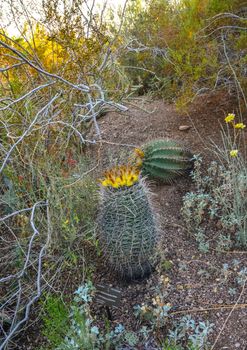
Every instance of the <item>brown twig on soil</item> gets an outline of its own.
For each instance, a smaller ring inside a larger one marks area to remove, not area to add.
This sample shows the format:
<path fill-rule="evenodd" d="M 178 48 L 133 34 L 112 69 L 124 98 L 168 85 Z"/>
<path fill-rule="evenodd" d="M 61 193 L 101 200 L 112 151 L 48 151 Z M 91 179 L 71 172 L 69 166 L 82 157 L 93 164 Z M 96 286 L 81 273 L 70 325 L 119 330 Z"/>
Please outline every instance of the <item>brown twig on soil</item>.
<path fill-rule="evenodd" d="M 245 281 L 242 288 L 241 292 L 236 302 L 232 308 L 223 325 L 215 340 L 213 346 L 212 344 L 211 350 L 213 350 L 219 339 L 225 327 L 233 312 L 237 307 L 238 309 L 239 304 L 238 304 L 244 292 L 246 283 L 246 279 Z M 247 305 L 247 304 L 245 304 L 245 308 Z"/>
<path fill-rule="evenodd" d="M 132 144 L 125 144 L 112 142 L 105 140 L 100 140 L 100 143 L 103 143 L 112 145 L 126 147 L 130 147 L 135 148 L 139 146 Z"/>
<path fill-rule="evenodd" d="M 216 310 L 225 309 L 238 309 L 247 308 L 247 304 L 238 304 L 236 301 L 236 303 L 232 305 L 233 304 L 227 305 L 220 305 L 212 307 L 206 308 L 199 309 L 201 308 L 199 308 L 182 310 L 172 312 L 168 315 L 174 315 L 190 313 L 196 313 L 212 311 Z"/>

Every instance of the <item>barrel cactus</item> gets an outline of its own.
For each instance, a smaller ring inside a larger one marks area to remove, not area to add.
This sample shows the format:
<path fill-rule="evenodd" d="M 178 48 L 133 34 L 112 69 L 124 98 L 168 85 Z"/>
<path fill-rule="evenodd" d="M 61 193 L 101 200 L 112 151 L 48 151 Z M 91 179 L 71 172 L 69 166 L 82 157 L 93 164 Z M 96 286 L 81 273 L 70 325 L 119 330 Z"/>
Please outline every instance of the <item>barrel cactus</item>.
<path fill-rule="evenodd" d="M 101 202 L 98 216 L 99 236 L 101 245 L 107 261 L 111 268 L 116 271 L 119 277 L 128 280 L 132 280 L 145 277 L 151 273 L 154 256 L 158 230 L 157 227 L 156 213 L 152 206 L 150 198 L 151 194 L 146 185 L 145 180 L 140 177 L 140 172 L 136 167 L 126 166 L 118 166 L 106 172 L 104 178 L 101 182 L 100 198 Z"/>
<path fill-rule="evenodd" d="M 144 176 L 160 179 L 162 181 L 166 183 L 171 183 L 177 176 L 183 175 L 187 173 L 192 169 L 193 165 L 193 157 L 192 153 L 178 142 L 174 140 L 161 139 L 151 141 L 145 144 L 140 148 L 135 149 L 134 159 L 136 166 L 140 168 Z"/>

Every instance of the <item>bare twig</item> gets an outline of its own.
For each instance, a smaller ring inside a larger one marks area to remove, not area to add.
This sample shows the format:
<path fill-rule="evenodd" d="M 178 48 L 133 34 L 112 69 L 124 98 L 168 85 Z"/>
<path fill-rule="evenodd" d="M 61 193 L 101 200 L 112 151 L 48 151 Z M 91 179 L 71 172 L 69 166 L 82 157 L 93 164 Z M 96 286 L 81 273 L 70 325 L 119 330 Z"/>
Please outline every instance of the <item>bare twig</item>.
<path fill-rule="evenodd" d="M 50 73 L 39 67 L 34 64 L 23 55 L 20 51 L 9 45 L 1 40 L 0 41 L 0 45 L 8 49 L 14 53 L 19 57 L 26 63 L 31 67 L 40 73 L 48 77 L 56 79 L 77 90 L 79 90 L 85 92 L 89 92 L 89 88 L 87 85 L 83 84 L 74 84 L 67 80 L 62 77 L 55 74 Z"/>
<path fill-rule="evenodd" d="M 18 144 L 24 139 L 26 135 L 28 135 L 32 128 L 39 118 L 52 104 L 59 96 L 59 94 L 57 94 L 40 110 L 39 111 L 28 127 L 24 132 L 18 139 L 10 148 L 0 168 L 0 174 L 1 174 L 10 156 Z"/>
<path fill-rule="evenodd" d="M 0 73 L 5 72 L 14 68 L 22 66 L 22 65 L 26 63 L 22 62 L 19 62 L 21 63 L 17 63 L 11 66 L 6 67 L 2 68 L 0 68 Z"/>
<path fill-rule="evenodd" d="M 25 262 L 23 268 L 18 273 L 9 275 L 0 279 L 0 283 L 2 283 L 14 278 L 21 278 L 24 274 L 26 269 L 29 262 L 33 242 L 35 238 L 39 233 L 34 224 L 34 214 L 37 207 L 43 206 L 47 206 L 47 203 L 43 202 L 37 202 L 32 208 L 30 223 L 34 231 L 34 232 L 29 242 L 29 244 Z"/>
<path fill-rule="evenodd" d="M 42 85 L 39 86 L 33 89 L 27 93 L 13 101 L 7 105 L 1 108 L 0 107 L 0 111 L 2 111 L 6 110 L 15 104 L 25 99 L 38 91 L 42 89 L 50 86 L 56 82 L 49 82 L 49 83 Z M 5 100 L 3 99 L 2 98 L 0 102 L 2 102 Z M 9 97 L 8 99 L 10 99 Z"/>
<path fill-rule="evenodd" d="M 225 328 L 226 325 L 232 314 L 237 307 L 243 295 L 245 289 L 246 281 L 245 281 L 240 294 L 236 302 L 232 308 L 224 323 L 219 332 L 211 348 L 211 350 L 213 350 L 215 347 L 222 333 Z"/>
<path fill-rule="evenodd" d="M 5 334 L 5 338 L 0 346 L 0 350 L 4 350 L 11 339 L 16 333 L 19 328 L 28 320 L 31 307 L 41 295 L 41 288 L 42 266 L 42 259 L 50 240 L 50 235 L 48 230 L 47 238 L 45 243 L 40 250 L 38 257 L 38 265 L 36 281 L 36 293 L 28 302 L 24 308 L 25 312 L 23 318 L 17 322 L 17 314 L 19 313 L 21 301 L 22 293 L 22 286 L 21 279 L 26 272 L 30 260 L 34 239 L 40 234 L 34 222 L 34 218 L 36 209 L 43 206 L 48 206 L 48 202 L 36 202 L 32 208 L 30 219 L 30 223 L 33 230 L 33 234 L 30 239 L 25 261 L 23 268 L 17 273 L 13 275 L 10 275 L 4 278 L 0 279 L 0 284 L 8 281 L 11 279 L 16 278 L 18 282 L 18 291 L 14 293 L 14 295 L 9 298 L 8 302 L 13 299 L 13 296 L 17 298 L 15 310 L 12 320 L 11 325 L 9 332 Z M 47 210 L 47 216 L 49 211 Z"/>

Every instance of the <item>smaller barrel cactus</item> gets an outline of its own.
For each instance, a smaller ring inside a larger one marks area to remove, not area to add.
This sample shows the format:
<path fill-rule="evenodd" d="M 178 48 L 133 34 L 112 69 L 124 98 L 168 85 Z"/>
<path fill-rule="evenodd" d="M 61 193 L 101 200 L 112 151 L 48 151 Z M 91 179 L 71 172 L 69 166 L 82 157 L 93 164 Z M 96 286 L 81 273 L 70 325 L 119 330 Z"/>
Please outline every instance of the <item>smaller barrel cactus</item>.
<path fill-rule="evenodd" d="M 141 169 L 142 175 L 150 177 L 159 179 L 166 183 L 171 183 L 177 177 L 185 174 L 192 170 L 193 166 L 193 157 L 192 153 L 178 142 L 174 140 L 164 139 L 157 139 L 149 142 L 145 144 L 140 148 L 135 149 L 134 159 L 136 166 Z"/>
<path fill-rule="evenodd" d="M 108 264 L 112 269 L 116 271 L 119 277 L 128 280 L 138 279 L 146 276 L 152 272 L 152 263 L 154 259 L 157 236 L 157 226 L 156 215 L 150 200 L 150 193 L 145 184 L 144 179 L 140 178 L 140 170 L 135 167 L 127 166 L 120 166 L 107 171 L 103 180 L 101 180 L 100 200 L 101 200 L 98 217 L 99 241 Z"/>

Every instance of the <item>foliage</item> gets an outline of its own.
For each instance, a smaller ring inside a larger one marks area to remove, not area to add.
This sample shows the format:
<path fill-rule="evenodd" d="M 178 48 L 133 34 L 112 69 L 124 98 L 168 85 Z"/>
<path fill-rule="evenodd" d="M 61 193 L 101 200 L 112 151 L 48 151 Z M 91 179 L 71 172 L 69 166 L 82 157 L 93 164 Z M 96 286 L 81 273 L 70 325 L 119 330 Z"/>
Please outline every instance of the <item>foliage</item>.
<path fill-rule="evenodd" d="M 224 263 L 222 267 L 220 276 L 221 284 L 230 285 L 232 286 L 228 288 L 228 292 L 231 296 L 235 296 L 237 292 L 237 287 L 243 287 L 245 284 L 247 280 L 247 270 L 245 266 L 241 264 L 241 260 L 234 259 L 229 263 Z"/>
<path fill-rule="evenodd" d="M 88 162 L 86 158 L 79 160 L 74 160 L 74 167 L 67 163 L 67 156 L 64 163 L 62 160 L 55 165 L 52 158 L 46 157 L 46 163 L 39 159 L 29 166 L 22 166 L 17 162 L 13 162 L 4 169 L 4 178 L 8 185 L 0 198 L 4 206 L 5 213 L 12 212 L 27 207 L 40 200 L 47 199 L 52 203 L 50 210 L 50 227 L 52 239 L 51 244 L 57 248 L 72 243 L 78 234 L 79 230 L 83 229 L 85 238 L 87 232 L 93 228 L 94 213 L 96 206 L 96 185 L 92 178 L 86 176 L 74 187 L 75 178 L 80 176 L 88 167 Z M 23 230 L 28 228 L 29 221 L 27 215 L 18 215 L 16 225 L 22 217 L 22 222 L 19 227 Z"/>
<path fill-rule="evenodd" d="M 67 306 L 61 298 L 51 295 L 47 295 L 42 304 L 43 308 L 43 317 L 42 315 L 43 328 L 42 333 L 47 339 L 49 344 L 49 348 L 53 349 L 59 345 L 66 334 L 68 330 L 68 321 L 69 311 Z"/>
<path fill-rule="evenodd" d="M 82 277 L 89 273 L 89 263 L 84 260 L 85 246 L 97 247 L 97 242 L 92 236 L 96 199 L 93 169 L 97 167 L 99 159 L 88 159 L 85 154 L 87 144 L 94 144 L 101 138 L 97 120 L 106 107 L 127 109 L 118 103 L 112 102 L 111 98 L 117 101 L 122 93 L 122 78 L 116 63 L 116 54 L 118 35 L 110 37 L 109 28 L 106 24 L 106 16 L 96 16 L 93 10 L 88 14 L 85 1 L 42 1 L 38 6 L 40 12 L 36 13 L 39 20 L 33 18 L 31 2 L 14 0 L 10 3 L 4 4 L 4 11 L 9 12 L 13 23 L 18 23 L 19 34 L 14 37 L 9 36 L 5 30 L 0 29 L 0 92 L 1 96 L 0 103 L 0 165 L 1 181 L 0 185 L 1 227 L 4 255 L 9 258 L 1 260 L 1 270 L 5 274 L 2 279 L 4 295 L 1 301 L 10 312 L 13 322 L 7 332 L 2 335 L 5 347 L 22 325 L 26 323 L 32 306 L 47 286 L 51 287 L 65 267 L 75 268 L 79 259 L 83 260 Z M 89 139 L 87 135 L 91 130 L 93 124 L 94 130 Z M 21 309 L 23 318 L 18 318 Z"/>
<path fill-rule="evenodd" d="M 56 347 L 57 350 L 78 349 L 82 348 L 90 350 L 91 349 L 98 349 L 95 347 L 96 343 L 96 339 L 99 332 L 97 327 L 92 325 L 92 318 L 90 314 L 88 303 L 92 300 L 92 293 L 94 289 L 91 283 L 81 287 L 75 292 L 74 304 L 71 306 L 71 310 L 69 316 L 70 322 L 70 326 L 65 338 L 61 342 L 58 347 Z"/>
<path fill-rule="evenodd" d="M 69 11 L 70 4 L 67 0 L 63 2 L 64 8 L 64 14 L 62 7 L 55 1 L 48 1 L 44 0 L 40 9 L 41 21 L 34 21 L 27 17 L 19 36 L 8 38 L 7 33 L 3 31 L 0 32 L 0 38 L 2 41 L 12 45 L 24 55 L 26 59 L 32 60 L 34 64 L 42 69 L 46 70 L 51 74 L 62 75 L 64 79 L 76 82 L 75 77 L 87 84 L 102 83 L 104 82 L 106 91 L 111 91 L 117 96 L 115 89 L 120 87 L 122 79 L 115 66 L 109 67 L 102 65 L 102 69 L 98 69 L 104 61 L 105 57 L 110 49 L 114 52 L 117 48 L 112 45 L 113 38 L 110 33 L 107 23 L 108 16 L 104 16 L 104 20 L 95 14 L 92 24 L 89 17 L 86 29 L 82 19 L 82 8 L 80 2 L 74 1 Z M 21 64 L 17 71 L 11 70 L 3 74 L 2 88 L 9 89 L 11 93 L 17 96 L 22 92 L 27 89 L 30 81 L 36 81 L 39 77 L 37 71 L 31 67 Z M 2 49 L 0 57 L 1 67 L 10 66 L 16 63 L 15 58 L 7 55 L 7 49 Z M 82 105 L 82 94 L 73 94 L 66 102 L 70 104 L 73 100 Z M 116 79 L 111 78 L 113 73 Z M 98 62 L 101 56 L 102 61 Z"/>
<path fill-rule="evenodd" d="M 105 321 L 105 329 L 100 329 L 97 325 L 91 311 L 91 305 L 95 290 L 91 282 L 88 282 L 78 288 L 73 301 L 70 307 L 70 311 L 68 314 L 68 308 L 63 304 L 59 298 L 53 297 L 49 297 L 48 301 L 45 305 L 44 327 L 43 334 L 47 336 L 51 349 L 62 350 L 89 349 L 118 349 L 129 348 L 134 349 L 141 344 L 146 348 L 150 334 L 164 326 L 168 320 L 170 307 L 163 308 L 163 311 L 157 313 L 158 309 L 162 309 L 159 303 L 161 296 L 154 299 L 157 303 L 147 311 L 148 306 L 135 306 L 135 314 L 138 319 L 141 315 L 141 322 L 148 322 L 148 326 L 143 326 L 135 332 L 129 331 L 121 324 L 116 325 L 111 331 L 107 321 Z M 199 350 L 207 349 L 207 339 L 212 330 L 212 324 L 201 322 L 197 323 L 190 316 L 186 316 L 181 319 L 173 322 L 167 338 L 163 344 L 161 349 L 168 350 L 180 350 L 184 349 L 193 350 Z M 154 317 L 149 318 L 142 317 L 148 312 L 153 313 Z M 64 339 L 61 338 L 66 333 Z M 54 323 L 54 329 L 51 328 Z"/>
<path fill-rule="evenodd" d="M 182 340 L 184 341 L 187 337 L 187 349 L 190 350 L 204 349 L 207 348 L 207 342 L 209 334 L 212 332 L 213 325 L 208 322 L 199 322 L 198 324 L 189 316 L 185 316 L 176 323 L 174 331 L 169 331 L 169 339 L 175 344 L 179 344 Z"/>
<path fill-rule="evenodd" d="M 151 272 L 151 263 L 154 258 L 154 251 L 157 238 L 157 231 L 156 216 L 151 203 L 150 194 L 144 181 L 136 175 L 135 183 L 132 180 L 128 186 L 126 181 L 121 182 L 125 178 L 125 174 L 115 177 L 117 181 L 112 181 L 113 185 L 109 186 L 101 186 L 99 212 L 97 221 L 99 233 L 99 238 L 102 248 L 102 250 L 106 257 L 110 266 L 119 274 L 124 278 L 131 279 L 140 278 L 145 276 Z M 127 179 L 129 171 L 128 167 L 124 168 Z M 105 184 L 105 180 L 103 180 L 102 184 Z M 120 185 L 115 186 L 115 182 Z"/>
<path fill-rule="evenodd" d="M 195 163 L 195 168 L 192 177 L 195 183 L 196 190 L 186 194 L 183 200 L 182 212 L 188 231 L 197 237 L 202 248 L 209 247 L 206 239 L 205 224 L 211 221 L 211 230 L 220 232 L 218 243 L 218 249 L 226 248 L 230 245 L 237 244 L 246 248 L 247 244 L 247 232 L 246 228 L 247 222 L 247 218 L 246 214 L 247 208 L 246 193 L 247 187 L 247 170 L 244 158 L 245 147 L 242 142 L 242 130 L 246 126 L 242 123 L 235 123 L 234 119 L 235 115 L 228 115 L 225 119 L 227 126 L 226 131 L 222 128 L 222 135 L 223 147 L 213 144 L 213 151 L 220 160 L 212 162 L 208 168 L 205 176 L 202 171 L 202 160 L 199 156 Z"/>
<path fill-rule="evenodd" d="M 177 98 L 178 107 L 185 106 L 195 95 L 208 89 L 213 90 L 221 87 L 232 86 L 233 81 L 232 72 L 226 57 L 228 55 L 240 81 L 246 88 L 246 77 L 243 73 L 246 60 L 246 23 L 241 20 L 241 10 L 244 6 L 244 1 L 196 0 L 184 0 L 176 2 L 156 0 L 154 1 L 146 1 L 146 6 L 136 6 L 135 2 L 129 5 L 129 21 L 126 21 L 126 38 L 129 49 L 127 55 L 121 57 L 121 62 L 125 67 L 127 73 L 132 79 L 134 85 L 139 85 L 139 93 L 151 91 L 156 91 L 166 98 Z M 239 17 L 226 15 L 226 13 L 240 13 Z M 224 53 L 223 46 L 227 47 Z M 219 35 L 224 32 L 224 37 Z"/>
<path fill-rule="evenodd" d="M 187 173 L 192 169 L 193 165 L 192 156 L 191 152 L 184 147 L 178 142 L 173 140 L 161 140 L 153 140 L 145 144 L 139 149 L 135 149 L 136 155 L 136 160 L 137 164 L 141 169 L 144 176 L 146 175 L 160 180 L 166 183 L 171 183 L 177 176 L 183 175 Z"/>
<path fill-rule="evenodd" d="M 197 323 L 196 321 L 192 319 L 190 315 L 186 315 L 182 319 L 172 322 L 172 325 L 169 324 L 169 330 L 167 338 L 164 343 L 162 349 L 167 350 L 181 350 L 179 349 L 197 350 L 208 349 L 208 335 L 212 332 L 213 324 L 211 324 L 207 321 L 206 323 L 201 321 Z M 153 306 L 148 306 L 144 304 L 140 307 L 141 306 L 135 306 L 135 312 L 136 316 L 141 316 L 142 321 L 144 320 L 149 322 L 148 330 L 152 332 L 156 329 L 156 332 L 166 324 L 168 324 L 169 320 L 169 311 L 171 307 L 160 304 L 161 297 L 159 296 L 155 298 L 155 305 L 153 301 Z M 160 319 L 156 317 L 159 315 Z"/>
<path fill-rule="evenodd" d="M 34 297 L 39 282 L 42 278 L 41 290 L 49 284 L 49 288 L 60 279 L 62 275 L 78 268 L 77 264 L 85 258 L 85 247 L 89 245 L 96 245 L 96 241 L 91 239 L 96 206 L 95 185 L 92 177 L 87 176 L 80 178 L 89 165 L 82 157 L 76 165 L 67 167 L 66 160 L 65 162 L 46 157 L 46 162 L 40 157 L 35 158 L 28 163 L 20 161 L 19 157 L 13 157 L 4 170 L 3 175 L 4 185 L 0 194 L 1 219 L 16 212 L 16 214 L 0 223 L 1 228 L 2 246 L 4 250 L 0 265 L 3 277 L 20 273 L 24 275 L 15 284 L 12 280 L 6 282 L 1 295 L 1 304 L 5 304 L 9 307 L 16 307 L 10 296 L 12 293 L 18 296 L 18 287 L 21 294 L 19 303 L 16 311 L 18 315 L 17 322 L 21 321 L 21 315 L 26 314 L 17 309 L 25 310 L 26 303 Z M 47 336 L 53 345 L 59 339 L 55 336 L 59 333 L 60 321 L 59 306 L 55 305 L 53 311 L 52 307 L 53 299 L 47 306 L 57 320 L 57 324 L 47 326 Z M 82 276 L 87 274 L 89 263 L 84 262 L 80 272 Z M 40 207 L 39 203 L 49 202 L 49 207 Z M 74 182 L 80 179 L 75 188 Z M 38 263 L 41 269 L 38 274 Z M 44 257 L 44 249 L 48 255 Z M 18 283 L 23 283 L 20 288 Z M 11 301 L 11 305 L 7 304 Z"/>
<path fill-rule="evenodd" d="M 56 350 L 64 350 L 85 349 L 89 350 L 112 349 L 121 349 L 124 345 L 135 346 L 139 340 L 137 336 L 134 332 L 127 331 L 124 326 L 120 324 L 116 325 L 114 329 L 110 330 L 106 321 L 106 330 L 100 330 L 98 326 L 95 325 L 95 321 L 90 310 L 90 306 L 92 299 L 95 290 L 91 282 L 83 284 L 75 293 L 75 296 L 69 316 L 70 327 L 64 339 L 58 347 L 56 347 Z"/>
<path fill-rule="evenodd" d="M 171 288 L 172 288 L 169 277 L 161 275 L 160 280 L 155 289 L 156 295 L 152 298 L 152 302 L 148 301 L 134 307 L 134 313 L 136 317 L 140 319 L 140 321 L 146 325 L 146 333 L 157 334 L 162 342 L 162 349 L 167 350 L 179 350 L 186 349 L 191 350 L 208 349 L 208 337 L 212 331 L 213 325 L 207 321 L 205 322 L 201 321 L 197 322 L 189 315 L 185 316 L 180 319 L 174 320 L 171 317 L 170 312 L 172 309 L 172 305 L 167 302 Z M 168 330 L 168 333 L 164 332 Z"/>

